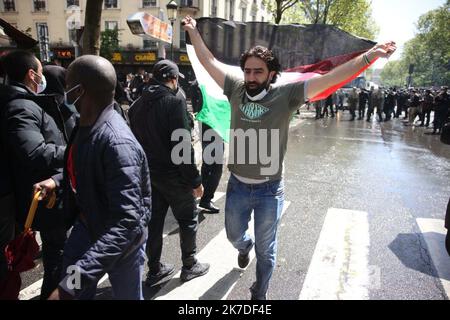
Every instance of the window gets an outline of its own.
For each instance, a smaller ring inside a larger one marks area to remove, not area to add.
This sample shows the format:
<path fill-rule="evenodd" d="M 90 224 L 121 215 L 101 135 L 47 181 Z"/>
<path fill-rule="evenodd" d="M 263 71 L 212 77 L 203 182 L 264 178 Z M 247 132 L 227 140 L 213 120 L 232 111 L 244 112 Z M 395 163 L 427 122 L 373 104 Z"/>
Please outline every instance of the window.
<path fill-rule="evenodd" d="M 212 0 L 211 3 L 211 17 L 216 17 L 217 15 L 217 0 Z"/>
<path fill-rule="evenodd" d="M 37 40 L 41 41 L 46 37 L 48 37 L 48 28 L 47 23 L 36 23 L 37 37 L 38 38 Z"/>
<path fill-rule="evenodd" d="M 247 7 L 242 7 L 241 10 L 241 21 L 244 22 L 246 21 L 247 11 Z"/>
<path fill-rule="evenodd" d="M 107 9 L 117 9 L 118 7 L 118 0 L 104 0 L 104 8 Z"/>
<path fill-rule="evenodd" d="M 234 0 L 230 0 L 230 5 L 229 20 L 234 20 Z"/>
<path fill-rule="evenodd" d="M 16 11 L 15 6 L 15 1 L 13 0 L 3 0 L 3 11 L 6 12 L 14 12 Z"/>
<path fill-rule="evenodd" d="M 69 8 L 71 6 L 80 6 L 79 1 L 80 0 L 67 0 L 67 8 Z"/>
<path fill-rule="evenodd" d="M 111 30 L 118 29 L 118 22 L 116 21 L 105 21 L 105 30 Z"/>
<path fill-rule="evenodd" d="M 157 5 L 157 0 L 143 0 L 142 3 L 142 7 L 145 8 L 152 7 L 156 7 Z"/>
<path fill-rule="evenodd" d="M 181 0 L 180 2 L 180 6 L 183 7 L 191 7 L 195 4 L 193 4 L 193 0 Z"/>
<path fill-rule="evenodd" d="M 33 0 L 33 6 L 34 12 L 46 11 L 46 1 L 44 0 Z"/>
<path fill-rule="evenodd" d="M 150 40 L 148 39 L 144 39 L 143 42 L 143 48 L 146 49 L 157 49 L 157 41 Z"/>
<path fill-rule="evenodd" d="M 36 22 L 37 35 L 37 39 L 39 42 L 40 55 L 41 61 L 43 61 L 47 62 L 50 60 L 49 57 L 49 33 L 47 23 L 42 23 L 38 22 L 37 24 Z"/>

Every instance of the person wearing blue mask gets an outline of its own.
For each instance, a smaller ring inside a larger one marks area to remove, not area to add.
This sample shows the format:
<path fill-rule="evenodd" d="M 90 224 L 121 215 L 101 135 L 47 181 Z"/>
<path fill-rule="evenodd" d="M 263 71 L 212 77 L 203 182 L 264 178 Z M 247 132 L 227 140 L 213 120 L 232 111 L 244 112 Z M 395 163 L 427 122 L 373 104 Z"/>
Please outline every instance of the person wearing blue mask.
<path fill-rule="evenodd" d="M 3 156 L 6 163 L 1 169 L 10 173 L 10 179 L 2 189 L 9 187 L 12 191 L 15 201 L 14 219 L 11 228 L 14 228 L 14 220 L 19 230 L 23 230 L 24 223 L 32 198 L 33 185 L 45 178 L 62 171 L 66 142 L 54 118 L 46 110 L 48 97 L 41 94 L 46 88 L 46 78 L 43 73 L 43 68 L 40 62 L 32 53 L 27 51 L 17 50 L 9 53 L 2 59 L 2 66 L 6 73 L 9 80 L 9 84 L 0 88 L 1 127 L 0 141 L 2 145 Z M 58 201 L 52 209 L 47 209 L 44 204 L 39 205 L 32 228 L 39 231 L 42 239 L 42 257 L 44 269 L 44 276 L 41 291 L 41 299 L 46 299 L 59 283 L 62 265 L 62 252 L 66 236 L 66 231 L 64 217 L 62 213 L 62 204 Z"/>

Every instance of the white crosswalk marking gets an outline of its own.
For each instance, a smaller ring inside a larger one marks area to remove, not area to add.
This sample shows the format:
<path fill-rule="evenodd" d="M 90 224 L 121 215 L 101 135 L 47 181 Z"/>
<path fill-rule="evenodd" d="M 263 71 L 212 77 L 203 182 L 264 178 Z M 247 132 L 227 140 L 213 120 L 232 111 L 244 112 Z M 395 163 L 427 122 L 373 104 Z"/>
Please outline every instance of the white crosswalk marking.
<path fill-rule="evenodd" d="M 171 279 L 158 293 L 155 300 L 195 300 L 199 299 L 206 300 L 225 300 L 240 277 L 241 271 L 237 266 L 237 251 L 229 242 L 226 237 L 225 228 L 214 238 L 208 244 L 197 256 L 199 261 L 210 263 L 210 271 L 205 275 L 185 283 L 180 282 L 180 272 Z M 290 204 L 289 200 L 285 202 L 282 213 L 283 216 Z M 249 224 L 249 233 L 253 235 L 253 218 Z M 255 256 L 253 249 L 250 255 L 251 262 Z"/>
<path fill-rule="evenodd" d="M 418 218 L 416 220 L 426 244 L 433 263 L 446 293 L 447 297 L 450 297 L 450 258 L 447 253 L 445 246 L 445 238 L 447 231 L 444 226 L 444 220 L 436 219 L 428 219 Z"/>
<path fill-rule="evenodd" d="M 19 300 L 29 300 L 34 298 L 40 295 L 43 279 L 41 279 L 26 288 L 20 291 L 19 296 Z"/>
<path fill-rule="evenodd" d="M 329 208 L 310 266 L 299 297 L 300 300 L 344 300 L 349 299 L 360 300 L 369 299 L 368 288 L 370 280 L 368 264 L 369 242 L 369 226 L 366 212 Z"/>

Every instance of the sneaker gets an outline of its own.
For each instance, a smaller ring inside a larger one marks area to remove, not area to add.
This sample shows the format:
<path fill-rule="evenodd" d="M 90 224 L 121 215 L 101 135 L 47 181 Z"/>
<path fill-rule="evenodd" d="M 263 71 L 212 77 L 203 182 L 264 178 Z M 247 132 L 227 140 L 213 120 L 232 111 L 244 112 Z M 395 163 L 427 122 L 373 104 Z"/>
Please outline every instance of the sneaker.
<path fill-rule="evenodd" d="M 205 275 L 209 270 L 210 266 L 208 263 L 204 263 L 196 262 L 194 265 L 189 268 L 184 266 L 182 268 L 180 278 L 182 282 L 186 282 L 198 277 Z"/>
<path fill-rule="evenodd" d="M 247 267 L 250 261 L 250 250 L 248 253 L 244 254 L 239 253 L 238 256 L 238 266 L 243 269 Z"/>
<path fill-rule="evenodd" d="M 174 265 L 160 263 L 160 265 L 159 269 L 157 273 L 151 273 L 150 270 L 147 274 L 147 277 L 145 283 L 146 286 L 153 286 L 163 280 L 167 278 L 168 278 L 174 274 L 175 269 Z"/>

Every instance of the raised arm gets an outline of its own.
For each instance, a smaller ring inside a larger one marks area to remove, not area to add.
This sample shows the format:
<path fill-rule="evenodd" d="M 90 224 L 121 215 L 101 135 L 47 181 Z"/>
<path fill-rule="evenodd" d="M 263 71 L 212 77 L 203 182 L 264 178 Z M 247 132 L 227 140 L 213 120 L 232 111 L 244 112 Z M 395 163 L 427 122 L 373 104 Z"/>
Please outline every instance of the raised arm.
<path fill-rule="evenodd" d="M 308 81 L 307 92 L 307 99 L 310 99 L 329 88 L 347 79 L 359 71 L 365 66 L 366 66 L 368 61 L 372 61 L 377 58 L 388 58 L 396 49 L 395 42 L 389 42 L 382 44 L 378 44 L 364 54 L 361 55 L 345 63 L 322 76 L 315 77 Z M 366 54 L 367 59 L 363 58 Z"/>
<path fill-rule="evenodd" d="M 188 33 L 190 38 L 196 54 L 200 62 L 210 75 L 222 89 L 224 88 L 225 78 L 226 73 L 225 68 L 222 67 L 220 62 L 215 58 L 205 44 L 196 26 L 196 20 L 189 16 L 187 16 L 181 21 L 184 28 Z"/>

